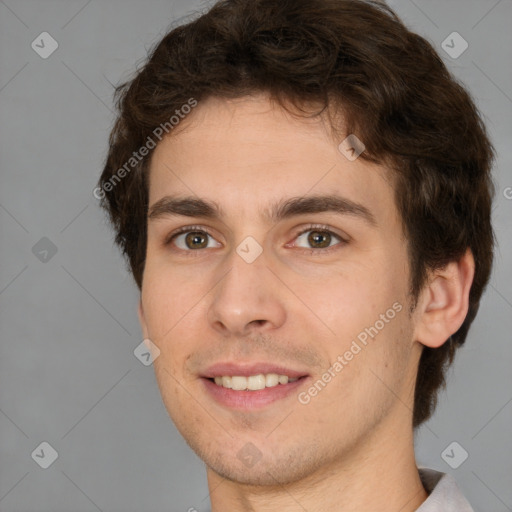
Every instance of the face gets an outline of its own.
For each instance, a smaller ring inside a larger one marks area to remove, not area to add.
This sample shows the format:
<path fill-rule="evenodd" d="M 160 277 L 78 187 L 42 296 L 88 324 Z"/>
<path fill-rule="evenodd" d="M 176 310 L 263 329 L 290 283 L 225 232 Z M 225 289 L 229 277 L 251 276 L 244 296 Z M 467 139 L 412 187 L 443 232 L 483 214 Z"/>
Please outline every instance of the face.
<path fill-rule="evenodd" d="M 394 439 L 402 425 L 410 426 L 415 368 L 419 356 L 413 342 L 413 319 L 409 314 L 409 275 L 407 255 L 388 170 L 360 159 L 351 160 L 339 149 L 322 118 L 297 119 L 262 96 L 228 101 L 211 98 L 200 104 L 179 129 L 156 147 L 150 166 L 147 255 L 141 297 L 141 322 L 145 336 L 161 350 L 153 365 L 166 410 L 187 442 L 216 474 L 242 483 L 265 484 L 292 482 L 336 464 L 346 463 L 361 454 L 372 441 Z"/>

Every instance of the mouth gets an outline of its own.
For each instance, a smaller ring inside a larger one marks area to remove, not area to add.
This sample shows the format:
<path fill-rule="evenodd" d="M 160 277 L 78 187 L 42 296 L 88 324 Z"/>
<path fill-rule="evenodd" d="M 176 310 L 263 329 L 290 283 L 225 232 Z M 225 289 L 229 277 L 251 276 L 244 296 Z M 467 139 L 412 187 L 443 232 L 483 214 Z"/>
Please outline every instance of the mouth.
<path fill-rule="evenodd" d="M 260 374 L 248 376 L 219 376 L 209 379 L 217 385 L 227 389 L 232 389 L 236 391 L 255 391 L 273 387 L 280 385 L 285 385 L 297 381 L 299 377 L 290 377 L 287 375 L 282 375 L 275 373 L 270 373 L 266 374 Z"/>
<path fill-rule="evenodd" d="M 202 376 L 206 391 L 217 403 L 230 408 L 245 410 L 260 408 L 290 396 L 300 386 L 308 379 L 309 375 L 303 372 L 262 364 L 246 366 L 234 365 L 218 365 L 210 368 L 206 375 Z"/>

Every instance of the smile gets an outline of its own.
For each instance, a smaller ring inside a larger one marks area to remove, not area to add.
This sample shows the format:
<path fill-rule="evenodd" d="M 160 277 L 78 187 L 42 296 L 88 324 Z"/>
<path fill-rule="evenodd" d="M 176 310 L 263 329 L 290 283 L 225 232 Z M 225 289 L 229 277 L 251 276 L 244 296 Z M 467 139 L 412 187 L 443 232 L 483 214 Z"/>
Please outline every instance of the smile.
<path fill-rule="evenodd" d="M 290 377 L 286 375 L 280 375 L 276 373 L 270 373 L 266 374 L 260 374 L 248 376 L 218 376 L 214 378 L 214 383 L 227 389 L 232 389 L 238 391 L 246 391 L 244 390 L 255 391 L 260 390 L 290 383 L 297 381 L 298 377 Z"/>
<path fill-rule="evenodd" d="M 260 409 L 273 403 L 296 395 L 298 388 L 303 386 L 306 381 L 311 379 L 306 371 L 286 365 L 279 365 L 268 362 L 219 362 L 202 371 L 200 375 L 206 394 L 221 406 L 231 409 L 248 411 Z"/>

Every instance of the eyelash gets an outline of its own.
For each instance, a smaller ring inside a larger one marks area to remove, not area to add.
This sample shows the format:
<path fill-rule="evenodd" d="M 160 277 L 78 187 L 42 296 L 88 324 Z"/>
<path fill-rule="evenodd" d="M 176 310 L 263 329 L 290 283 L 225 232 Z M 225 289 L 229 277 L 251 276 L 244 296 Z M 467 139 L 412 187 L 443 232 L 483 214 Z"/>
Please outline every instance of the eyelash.
<path fill-rule="evenodd" d="M 334 250 L 337 250 L 348 243 L 348 240 L 334 231 L 327 225 L 311 224 L 305 228 L 297 232 L 294 236 L 293 240 L 310 231 L 316 230 L 320 232 L 332 235 L 341 241 L 336 244 L 326 248 L 296 248 L 297 250 L 308 253 L 311 255 L 320 255 L 329 253 Z M 213 238 L 213 235 L 204 227 L 192 225 L 194 226 L 185 226 L 173 232 L 165 239 L 164 244 L 166 246 L 170 245 L 177 236 L 184 233 L 195 232 L 204 233 Z M 201 255 L 201 250 L 185 250 L 177 248 L 174 250 L 190 253 L 196 253 L 195 256 Z"/>

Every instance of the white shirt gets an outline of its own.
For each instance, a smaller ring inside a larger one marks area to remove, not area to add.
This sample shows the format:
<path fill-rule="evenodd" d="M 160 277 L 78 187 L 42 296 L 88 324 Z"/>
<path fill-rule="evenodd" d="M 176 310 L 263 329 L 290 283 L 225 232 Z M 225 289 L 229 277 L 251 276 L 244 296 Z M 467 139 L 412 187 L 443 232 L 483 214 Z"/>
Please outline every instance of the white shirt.
<path fill-rule="evenodd" d="M 455 480 L 451 475 L 428 468 L 420 468 L 418 470 L 423 485 L 429 496 L 417 510 L 416 512 L 474 512 L 473 508 L 465 498 L 457 485 Z"/>

